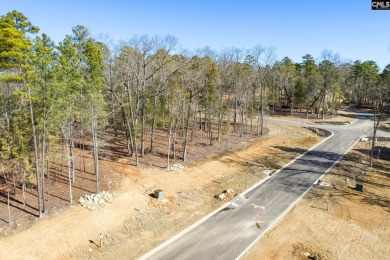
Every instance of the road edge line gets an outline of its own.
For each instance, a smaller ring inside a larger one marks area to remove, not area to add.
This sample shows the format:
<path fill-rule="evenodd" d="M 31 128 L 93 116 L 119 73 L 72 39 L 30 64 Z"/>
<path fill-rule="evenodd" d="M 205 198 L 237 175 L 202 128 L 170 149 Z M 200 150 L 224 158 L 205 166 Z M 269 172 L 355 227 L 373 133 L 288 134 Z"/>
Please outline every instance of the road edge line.
<path fill-rule="evenodd" d="M 280 220 L 292 210 L 293 207 L 297 205 L 304 196 L 310 191 L 314 184 L 332 169 L 335 165 L 339 163 L 339 162 L 345 155 L 347 153 L 359 142 L 360 138 L 358 138 L 331 166 L 307 189 L 303 194 L 278 217 L 259 237 L 236 258 L 234 259 L 237 260 L 239 259 L 246 254 L 255 243 L 259 241 L 261 237 L 262 237 L 279 223 Z M 328 130 L 329 131 L 333 133 L 332 131 Z"/>

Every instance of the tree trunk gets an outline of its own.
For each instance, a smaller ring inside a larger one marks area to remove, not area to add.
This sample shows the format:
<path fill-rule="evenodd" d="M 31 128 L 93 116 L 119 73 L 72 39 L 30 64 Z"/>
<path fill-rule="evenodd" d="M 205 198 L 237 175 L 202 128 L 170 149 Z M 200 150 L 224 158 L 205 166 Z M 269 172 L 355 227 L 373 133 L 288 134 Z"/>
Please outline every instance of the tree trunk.
<path fill-rule="evenodd" d="M 8 189 L 7 197 L 7 201 L 8 215 L 8 224 L 11 225 L 11 215 L 10 200 L 10 193 Z"/>
<path fill-rule="evenodd" d="M 61 167 L 59 171 L 58 170 L 57 179 L 61 178 L 60 177 L 60 175 L 62 175 L 64 171 L 64 167 L 65 161 L 64 162 L 65 154 L 65 149 L 64 142 L 66 141 L 63 137 L 62 140 L 62 153 L 60 159 L 61 157 Z"/>
<path fill-rule="evenodd" d="M 144 157 L 145 141 L 145 128 L 146 114 L 145 110 L 146 96 L 145 90 L 146 78 L 146 64 L 143 64 L 143 79 L 141 88 L 142 92 L 140 93 L 142 94 L 141 99 L 141 142 L 141 157 Z"/>
<path fill-rule="evenodd" d="M 154 102 L 153 111 L 153 115 L 151 129 L 151 139 L 150 148 L 150 152 L 152 152 L 154 147 L 155 128 L 156 115 L 157 109 L 157 96 L 154 96 Z"/>
<path fill-rule="evenodd" d="M 250 119 L 250 135 L 254 134 L 253 133 L 253 117 L 251 114 Z"/>
<path fill-rule="evenodd" d="M 124 107 L 122 106 L 121 110 L 122 112 L 122 117 L 125 123 L 126 129 L 126 138 L 128 154 L 129 154 L 131 157 L 133 153 L 133 149 L 131 139 L 132 141 L 131 130 L 130 125 L 127 117 L 125 111 Z"/>
<path fill-rule="evenodd" d="M 246 94 L 244 98 L 245 100 L 243 112 L 244 129 L 244 134 L 247 134 L 248 132 L 248 117 L 247 110 L 248 112 L 247 104 L 248 106 L 247 101 Z"/>
<path fill-rule="evenodd" d="M 84 130 L 82 130 L 82 154 L 81 159 L 82 157 L 83 172 L 86 172 L 85 156 L 85 137 Z"/>
<path fill-rule="evenodd" d="M 116 120 L 115 113 L 115 109 L 114 96 L 111 92 L 110 99 L 110 108 L 111 112 L 110 116 L 110 120 L 113 127 L 114 133 L 114 142 L 116 142 L 117 134 L 117 127 L 115 118 Z"/>
<path fill-rule="evenodd" d="M 208 117 L 208 129 L 209 135 L 210 145 L 213 145 L 212 127 L 212 121 L 211 114 L 211 110 L 209 109 L 211 109 L 209 106 Z"/>
<path fill-rule="evenodd" d="M 12 171 L 12 175 L 13 189 L 13 195 L 16 196 L 17 195 L 16 192 L 16 183 L 14 175 L 14 171 Z"/>
<path fill-rule="evenodd" d="M 326 101 L 326 92 L 325 90 L 322 102 L 322 118 L 324 121 L 325 117 L 325 113 Z"/>
<path fill-rule="evenodd" d="M 374 130 L 372 144 L 370 154 L 370 159 L 369 166 L 372 167 L 373 163 L 373 154 L 376 142 L 376 136 L 378 127 L 382 116 L 382 111 L 379 116 L 377 117 L 375 113 L 374 114 Z"/>
<path fill-rule="evenodd" d="M 317 118 L 320 118 L 320 106 L 315 105 L 317 106 L 315 107 L 317 110 Z M 322 100 L 319 101 L 322 102 Z"/>
<path fill-rule="evenodd" d="M 167 170 L 171 169 L 170 168 L 170 158 L 171 144 L 172 128 L 172 122 L 170 123 L 169 134 L 168 144 L 167 159 Z"/>
<path fill-rule="evenodd" d="M 71 162 L 72 178 L 72 183 L 75 183 L 75 156 L 74 147 L 73 130 L 73 126 L 71 126 L 71 133 L 70 137 L 71 147 L 70 146 L 71 152 Z"/>
<path fill-rule="evenodd" d="M 23 203 L 24 207 L 26 204 L 26 200 L 25 187 L 26 189 L 25 180 L 25 173 L 23 169 L 22 178 L 22 187 Z"/>
<path fill-rule="evenodd" d="M 184 125 L 184 101 L 181 101 L 180 110 L 180 120 L 181 136 L 182 138 L 184 135 L 184 130 L 185 132 Z"/>
<path fill-rule="evenodd" d="M 38 153 L 38 149 L 37 142 L 35 126 L 33 108 L 31 98 L 31 93 L 29 87 L 28 89 L 29 103 L 30 111 L 30 115 L 32 128 L 33 136 L 34 149 L 35 165 L 36 178 L 37 186 L 38 192 L 37 190 L 38 196 L 37 194 L 38 201 L 38 205 L 39 217 L 42 217 L 41 202 L 41 182 L 39 172 Z"/>
<path fill-rule="evenodd" d="M 23 205 L 26 206 L 26 192 L 25 194 L 26 186 L 24 182 L 22 184 L 22 189 L 23 201 Z"/>
<path fill-rule="evenodd" d="M 237 118 L 238 102 L 237 97 L 235 94 L 234 105 L 234 117 L 233 121 L 234 125 L 234 131 L 236 134 L 237 130 Z"/>
<path fill-rule="evenodd" d="M 189 103 L 188 103 L 186 123 L 185 131 L 184 135 L 183 150 L 183 161 L 186 161 L 187 146 L 188 134 L 190 122 L 191 110 L 192 97 L 192 93 L 190 93 Z"/>
<path fill-rule="evenodd" d="M 202 114 L 200 109 L 199 114 L 199 129 L 202 130 Z"/>
<path fill-rule="evenodd" d="M 46 142 L 46 134 L 45 136 L 46 128 L 46 123 L 44 119 L 43 123 L 42 138 L 42 145 L 41 150 L 42 148 L 41 155 L 41 179 L 42 185 L 41 183 L 42 197 L 42 209 L 45 214 L 47 212 L 45 190 L 45 160 Z"/>
<path fill-rule="evenodd" d="M 133 156 L 134 152 L 134 146 L 135 146 L 132 134 L 131 126 L 128 120 L 128 118 L 123 107 L 122 107 L 126 121 L 126 125 L 127 127 L 130 140 L 130 144 L 131 146 L 129 150 L 130 155 Z M 127 95 L 130 111 L 130 116 L 132 119 L 133 124 L 133 115 L 131 97 L 131 90 L 128 84 L 126 85 Z M 134 124 L 133 125 L 134 127 Z"/>
<path fill-rule="evenodd" d="M 310 108 L 311 110 L 313 106 L 322 95 L 324 90 L 321 90 L 321 91 L 317 97 L 315 97 L 314 101 L 308 106 L 307 107 L 306 115 L 308 115 L 308 114 L 310 110 Z"/>
<path fill-rule="evenodd" d="M 223 96 L 221 93 L 220 100 L 219 112 L 218 121 L 218 138 L 217 136 L 218 141 L 221 141 L 222 135 L 222 129 L 223 113 Z"/>
<path fill-rule="evenodd" d="M 50 156 L 50 147 L 49 145 L 49 149 L 47 153 L 48 153 L 46 164 L 47 169 L 46 170 L 47 174 L 48 186 L 47 195 L 48 195 L 46 200 L 47 202 L 47 209 L 46 211 L 47 213 L 50 206 L 49 197 L 50 199 L 51 183 L 51 178 L 50 174 L 49 161 L 48 157 Z"/>
<path fill-rule="evenodd" d="M 93 145 L 94 163 L 94 171 L 96 178 L 96 192 L 99 193 L 99 166 L 98 149 L 97 124 L 97 119 L 95 118 L 93 119 L 92 120 L 92 133 Z"/>
<path fill-rule="evenodd" d="M 260 113 L 261 111 L 260 118 L 260 135 L 263 135 L 264 118 L 264 114 L 263 101 L 263 86 L 261 86 L 260 93 L 261 91 L 260 96 L 260 100 L 261 98 L 260 103 L 261 108 L 260 111 L 261 109 Z"/>
<path fill-rule="evenodd" d="M 137 125 L 137 118 L 134 118 L 134 116 L 132 116 L 132 119 L 134 127 L 134 146 L 136 161 L 136 166 L 140 165 L 139 164 L 138 145 L 137 142 L 137 131 L 136 133 Z"/>
<path fill-rule="evenodd" d="M 145 115 L 146 117 L 145 108 L 145 102 L 144 98 L 142 98 L 142 102 L 141 115 L 142 113 L 141 122 L 141 157 L 144 157 L 145 153 L 144 153 L 145 135 Z"/>
<path fill-rule="evenodd" d="M 192 142 L 194 138 L 195 125 L 197 120 L 197 115 L 198 103 L 196 103 L 196 107 L 195 109 L 194 116 L 192 124 L 191 136 L 191 140 L 190 141 Z"/>
<path fill-rule="evenodd" d="M 261 115 L 260 110 L 260 103 L 259 106 L 257 108 L 257 134 L 259 137 L 260 133 L 260 119 Z"/>
<path fill-rule="evenodd" d="M 68 168 L 68 176 L 69 188 L 70 204 L 74 203 L 73 202 L 72 189 L 72 182 L 71 165 L 70 150 L 69 143 L 70 142 L 66 141 L 67 160 Z"/>
<path fill-rule="evenodd" d="M 176 158 L 176 139 L 177 135 L 176 137 L 177 123 L 177 119 L 175 119 L 174 127 L 173 132 L 173 159 L 175 162 Z"/>
<path fill-rule="evenodd" d="M 241 109 L 241 114 L 240 112 L 241 116 L 241 126 L 240 133 L 240 137 L 243 137 L 244 131 L 244 109 Z"/>

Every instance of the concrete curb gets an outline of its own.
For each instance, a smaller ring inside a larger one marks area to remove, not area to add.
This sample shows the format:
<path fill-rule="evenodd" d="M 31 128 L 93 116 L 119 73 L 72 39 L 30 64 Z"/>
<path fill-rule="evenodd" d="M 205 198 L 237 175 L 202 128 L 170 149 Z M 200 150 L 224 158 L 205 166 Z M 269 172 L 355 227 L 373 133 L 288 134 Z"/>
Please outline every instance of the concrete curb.
<path fill-rule="evenodd" d="M 164 247 L 175 241 L 189 232 L 201 224 L 221 210 L 229 205 L 235 199 L 232 199 L 204 217 L 193 224 L 172 237 L 153 249 L 139 258 L 139 260 L 145 260 Z M 323 140 L 312 147 L 304 153 L 300 155 L 285 165 L 270 176 L 266 177 L 235 197 L 243 196 L 258 187 L 273 176 L 280 172 L 280 171 L 294 162 L 303 156 L 308 152 L 314 149 L 321 144 L 333 136 L 334 134 L 332 131 L 321 129 L 322 130 L 330 133 L 330 136 L 329 136 Z M 250 247 L 245 250 L 244 253 L 253 245 L 252 243 Z M 241 257 L 243 255 L 243 254 L 239 256 Z"/>
<path fill-rule="evenodd" d="M 310 191 L 314 184 L 333 168 L 344 156 L 347 153 L 359 142 L 360 138 L 359 138 L 337 159 L 324 173 L 295 201 L 268 227 L 262 235 L 261 235 L 236 258 L 236 260 L 240 259 L 241 257 L 245 255 L 256 242 L 264 235 L 277 225 L 282 218 L 289 213 L 294 206 L 298 204 L 303 197 Z M 327 138 L 322 141 L 324 141 L 331 137 L 334 133 L 331 131 L 328 132 L 332 132 L 332 135 Z"/>

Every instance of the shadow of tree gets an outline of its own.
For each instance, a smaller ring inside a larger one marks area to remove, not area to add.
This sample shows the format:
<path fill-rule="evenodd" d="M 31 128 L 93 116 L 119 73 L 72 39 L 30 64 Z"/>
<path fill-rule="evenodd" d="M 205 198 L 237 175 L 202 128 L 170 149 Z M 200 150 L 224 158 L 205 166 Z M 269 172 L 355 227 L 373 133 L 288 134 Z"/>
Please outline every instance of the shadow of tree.
<path fill-rule="evenodd" d="M 33 207 L 26 203 L 26 205 L 24 205 L 22 201 L 16 199 L 10 196 L 10 199 L 9 197 L 11 204 L 10 202 L 10 207 L 13 208 L 17 209 L 32 216 L 37 217 L 39 216 L 36 214 L 37 208 Z M 4 202 L 2 203 L 7 204 L 7 194 L 0 192 L 1 202 Z"/>
<path fill-rule="evenodd" d="M 295 153 L 302 154 L 308 151 L 307 149 L 298 148 L 294 147 L 282 146 L 272 146 L 275 148 L 281 150 L 285 152 L 291 153 Z"/>
<path fill-rule="evenodd" d="M 377 195 L 366 191 L 364 192 L 360 192 L 353 188 L 348 188 L 348 190 L 344 189 L 338 189 L 330 188 L 328 189 L 329 193 L 324 193 L 322 187 L 314 188 L 306 197 L 307 199 L 316 201 L 319 199 L 323 199 L 331 197 L 342 197 L 348 200 L 357 200 L 367 205 L 374 206 L 378 206 L 382 208 L 387 212 L 390 213 L 390 199 L 386 197 Z"/>

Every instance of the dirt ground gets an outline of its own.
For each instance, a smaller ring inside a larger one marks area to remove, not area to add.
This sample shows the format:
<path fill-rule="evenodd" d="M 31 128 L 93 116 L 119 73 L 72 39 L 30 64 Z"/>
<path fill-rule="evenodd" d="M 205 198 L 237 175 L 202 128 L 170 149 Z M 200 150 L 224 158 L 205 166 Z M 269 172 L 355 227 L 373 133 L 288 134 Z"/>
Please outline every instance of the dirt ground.
<path fill-rule="evenodd" d="M 135 156 L 130 157 L 126 148 L 125 133 L 117 129 L 115 136 L 113 129 L 108 129 L 108 134 L 100 141 L 99 152 L 100 190 L 114 190 L 118 188 L 123 177 L 134 176 L 128 173 L 129 169 L 134 169 L 130 172 L 136 172 L 140 169 L 147 169 L 154 168 L 163 170 L 167 168 L 167 156 L 168 134 L 160 130 L 156 132 L 156 138 L 153 152 L 149 151 L 150 139 L 146 134 L 145 147 L 145 157 L 139 157 L 139 166 L 135 168 Z M 175 147 L 175 153 L 171 151 L 170 165 L 178 163 L 188 166 L 194 165 L 198 162 L 227 150 L 242 147 L 245 142 L 255 138 L 254 126 L 251 135 L 249 126 L 247 132 L 241 136 L 237 133 L 227 132 L 221 141 L 214 141 L 212 146 L 209 145 L 209 140 L 204 130 L 195 127 L 189 136 L 186 162 L 182 163 L 183 137 L 184 131 L 177 129 Z M 7 194 L 0 189 L 0 237 L 9 235 L 26 228 L 32 224 L 38 216 L 37 189 L 30 183 L 26 189 L 24 201 L 21 185 L 16 187 L 15 192 L 12 188 L 10 194 L 11 224 L 9 220 L 7 202 Z M 54 151 L 47 162 L 48 168 L 45 183 L 47 214 L 59 214 L 68 207 L 70 203 L 68 173 L 64 152 L 60 145 L 53 144 L 49 149 Z M 92 146 L 87 135 L 84 141 L 75 136 L 75 181 L 72 185 L 72 192 L 74 203 L 82 196 L 96 192 L 96 181 L 92 153 Z M 31 176 L 30 180 L 35 184 L 35 177 Z M 226 127 L 232 132 L 233 127 Z"/>
<path fill-rule="evenodd" d="M 356 119 L 356 115 L 354 113 L 346 111 L 339 111 L 337 115 L 332 116 L 328 115 L 326 116 L 325 120 L 318 118 L 316 114 L 310 114 L 306 116 L 306 113 L 302 113 L 296 112 L 292 115 L 291 114 L 277 115 L 272 116 L 274 117 L 289 120 L 303 122 L 317 124 L 324 124 L 322 123 L 331 124 L 347 124 L 351 122 Z"/>
<path fill-rule="evenodd" d="M 377 146 L 380 150 L 380 154 L 375 151 L 373 167 L 368 167 L 367 143 L 360 142 L 343 158 L 337 166 L 324 176 L 323 180 L 331 185 L 329 187 L 315 186 L 310 191 L 277 225 L 256 243 L 243 259 L 309 259 L 317 254 L 319 259 L 389 259 L 390 250 L 390 141 L 378 141 Z M 364 187 L 364 192 L 356 191 L 354 178 L 362 180 Z"/>
<path fill-rule="evenodd" d="M 76 205 L 66 210 L 56 211 L 42 219 L 33 221 L 28 227 L 17 226 L 14 231 L 4 227 L 0 227 L 0 259 L 133 259 L 139 257 L 225 203 L 217 200 L 213 197 L 228 189 L 233 189 L 236 193 L 240 193 L 266 176 L 262 172 L 267 169 L 277 169 L 299 155 L 296 151 L 303 152 L 322 139 L 307 130 L 296 127 L 270 123 L 270 133 L 266 136 L 240 143 L 238 148 L 216 155 L 212 155 L 205 160 L 192 162 L 186 170 L 168 171 L 160 167 L 136 168 L 124 162 L 103 160 L 102 167 L 115 173 L 120 173 L 121 180 L 114 192 L 115 197 L 113 203 L 104 205 L 100 210 L 91 211 Z M 164 190 L 167 200 L 164 204 L 149 195 L 158 188 Z M 103 234 L 103 248 L 99 248 L 99 234 Z"/>

